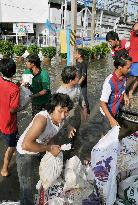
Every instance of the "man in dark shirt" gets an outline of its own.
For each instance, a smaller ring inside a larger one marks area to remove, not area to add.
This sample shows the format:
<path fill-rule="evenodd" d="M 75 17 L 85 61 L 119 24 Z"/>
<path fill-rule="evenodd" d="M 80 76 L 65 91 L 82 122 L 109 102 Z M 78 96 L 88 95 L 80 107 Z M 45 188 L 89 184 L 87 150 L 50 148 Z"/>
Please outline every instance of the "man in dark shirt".
<path fill-rule="evenodd" d="M 84 55 L 81 49 L 77 49 L 76 54 L 77 66 L 79 77 L 79 84 L 81 88 L 83 97 L 84 97 L 84 101 L 85 101 L 88 114 L 90 114 L 89 104 L 87 96 L 87 65 L 84 60 Z"/>

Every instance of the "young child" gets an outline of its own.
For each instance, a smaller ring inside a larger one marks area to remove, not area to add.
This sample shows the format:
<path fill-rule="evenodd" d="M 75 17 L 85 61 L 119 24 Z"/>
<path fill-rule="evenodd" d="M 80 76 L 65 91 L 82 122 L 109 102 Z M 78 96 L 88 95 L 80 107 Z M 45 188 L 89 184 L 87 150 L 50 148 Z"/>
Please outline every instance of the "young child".
<path fill-rule="evenodd" d="M 129 92 L 129 98 L 132 98 L 132 96 L 138 85 L 138 22 L 137 22 L 133 25 L 130 37 L 130 47 L 129 54 L 132 58 L 132 63 L 131 70 L 129 74 L 129 75 L 133 77 L 133 81 L 136 76 L 136 79 L 132 87 Z"/>
<path fill-rule="evenodd" d="M 128 106 L 129 104 L 129 100 L 125 92 L 126 90 L 126 74 L 128 73 L 131 66 L 132 59 L 126 52 L 122 51 L 118 53 L 118 54 L 115 58 L 114 64 L 115 68 L 114 72 L 108 76 L 105 80 L 103 85 L 102 94 L 100 100 L 101 109 L 102 113 L 108 120 L 111 126 L 112 127 L 113 127 L 118 124 L 117 120 L 116 119 L 119 109 L 120 106 L 123 100 L 125 101 L 125 105 Z"/>
<path fill-rule="evenodd" d="M 125 39 L 119 40 L 118 34 L 116 32 L 112 31 L 111 31 L 107 33 L 106 37 L 106 41 L 110 44 L 111 48 L 111 52 L 113 59 L 115 56 L 117 51 L 122 50 L 128 50 L 130 46 L 130 42 Z"/>
<path fill-rule="evenodd" d="M 11 59 L 7 59 L 3 58 L 0 62 L 0 68 L 2 75 L 1 77 L 0 75 L 0 125 L 1 137 L 5 140 L 7 145 L 7 149 L 5 153 L 3 166 L 1 170 L 1 174 L 4 178 L 5 177 L 9 175 L 9 167 L 10 161 L 15 150 L 15 149 L 17 142 L 18 131 L 17 124 L 17 110 L 19 106 L 19 98 L 20 94 L 19 87 L 11 81 L 13 76 L 16 72 L 16 66 L 15 62 Z"/>

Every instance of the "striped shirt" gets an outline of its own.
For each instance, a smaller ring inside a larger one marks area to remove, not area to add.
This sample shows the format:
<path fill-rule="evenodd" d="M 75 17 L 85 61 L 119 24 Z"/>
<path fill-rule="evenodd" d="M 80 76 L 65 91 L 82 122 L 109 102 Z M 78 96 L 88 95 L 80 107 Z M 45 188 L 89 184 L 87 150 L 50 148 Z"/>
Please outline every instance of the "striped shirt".
<path fill-rule="evenodd" d="M 124 77 L 121 81 L 116 75 L 114 71 L 113 73 L 108 76 L 105 80 L 105 81 L 103 85 L 102 94 L 100 100 L 107 103 L 108 108 L 110 113 L 114 116 L 118 113 L 120 105 L 123 99 L 123 94 L 125 93 L 126 87 L 126 77 Z"/>

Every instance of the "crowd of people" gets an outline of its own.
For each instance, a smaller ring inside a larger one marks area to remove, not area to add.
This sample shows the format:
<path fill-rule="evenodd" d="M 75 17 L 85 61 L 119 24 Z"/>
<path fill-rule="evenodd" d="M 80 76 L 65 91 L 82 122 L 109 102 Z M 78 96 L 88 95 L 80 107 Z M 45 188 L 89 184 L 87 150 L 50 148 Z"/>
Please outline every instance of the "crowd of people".
<path fill-rule="evenodd" d="M 72 158 L 79 148 L 79 142 L 78 135 L 82 117 L 86 122 L 89 117 L 91 108 L 90 108 L 87 95 L 87 65 L 84 60 L 84 56 L 81 48 L 78 48 L 75 55 L 77 62 L 77 66 L 68 66 L 63 69 L 61 75 L 62 85 L 57 89 L 56 93 L 51 94 L 49 74 L 46 69 L 42 69 L 40 58 L 35 54 L 28 55 L 26 59 L 26 68 L 23 74 L 30 77 L 31 81 L 26 82 L 22 78 L 21 84 L 31 91 L 30 97 L 32 106 L 32 121 L 20 137 L 18 133 L 17 112 L 20 111 L 20 87 L 11 81 L 16 71 L 16 63 L 11 59 L 4 59 L 0 60 L 0 91 L 0 129 L 1 133 L 0 137 L 5 140 L 7 147 L 4 157 L 1 171 L 1 175 L 6 178 L 9 174 L 9 165 L 14 152 L 16 151 L 17 170 L 20 184 L 20 205 L 33 205 L 36 191 L 36 185 L 39 179 L 39 168 L 40 162 L 45 153 L 50 152 L 53 156 L 57 157 L 61 151 L 61 146 L 65 144 L 71 144 L 71 149 L 64 152 L 63 155 L 63 168 L 66 161 Z M 105 122 L 107 131 L 119 124 L 118 119 L 119 108 L 123 102 L 127 108 L 138 84 L 138 22 L 132 28 L 130 39 L 130 41 L 120 40 L 117 33 L 113 31 L 108 32 L 106 38 L 110 45 L 111 45 L 112 55 L 114 59 L 113 72 L 104 80 L 100 101 L 100 106 L 101 114 Z M 126 86 L 131 77 L 133 83 L 128 93 Z"/>

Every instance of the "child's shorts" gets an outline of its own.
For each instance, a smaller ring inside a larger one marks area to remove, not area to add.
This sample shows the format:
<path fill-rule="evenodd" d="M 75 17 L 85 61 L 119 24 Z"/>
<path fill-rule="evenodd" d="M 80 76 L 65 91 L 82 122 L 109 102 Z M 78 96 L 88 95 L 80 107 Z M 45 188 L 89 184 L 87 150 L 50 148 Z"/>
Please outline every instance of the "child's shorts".
<path fill-rule="evenodd" d="M 130 72 L 127 74 L 130 76 L 138 76 L 138 63 L 132 63 Z"/>
<path fill-rule="evenodd" d="M 6 134 L 0 133 L 0 139 L 3 139 L 5 142 L 8 148 L 9 147 L 16 147 L 18 139 L 19 138 L 18 131 L 14 132 L 16 133 L 8 134 Z"/>

